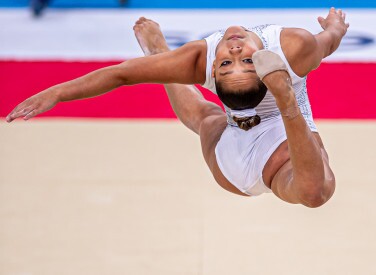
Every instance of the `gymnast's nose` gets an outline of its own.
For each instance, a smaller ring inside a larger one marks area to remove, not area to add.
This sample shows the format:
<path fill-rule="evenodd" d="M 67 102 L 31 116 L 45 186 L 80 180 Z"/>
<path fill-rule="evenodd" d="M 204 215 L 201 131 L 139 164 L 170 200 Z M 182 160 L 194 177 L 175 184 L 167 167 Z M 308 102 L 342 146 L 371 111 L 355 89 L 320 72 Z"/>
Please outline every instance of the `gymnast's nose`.
<path fill-rule="evenodd" d="M 242 51 L 242 47 L 240 46 L 232 46 L 230 49 L 230 53 L 233 54 L 241 53 Z"/>

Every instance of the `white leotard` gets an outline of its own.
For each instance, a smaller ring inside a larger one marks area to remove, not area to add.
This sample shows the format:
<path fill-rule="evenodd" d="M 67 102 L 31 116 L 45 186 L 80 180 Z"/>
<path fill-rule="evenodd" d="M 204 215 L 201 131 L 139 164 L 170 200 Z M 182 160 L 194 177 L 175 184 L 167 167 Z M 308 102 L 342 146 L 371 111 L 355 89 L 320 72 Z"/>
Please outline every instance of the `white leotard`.
<path fill-rule="evenodd" d="M 274 98 L 270 91 L 267 91 L 266 96 L 256 108 L 257 113 L 261 118 L 261 123 L 248 131 L 241 130 L 230 116 L 230 109 L 224 105 L 227 115 L 228 125 L 222 135 L 220 140 L 217 145 L 215 150 L 217 162 L 222 172 L 227 179 L 242 192 L 251 195 L 259 195 L 266 192 L 271 192 L 271 190 L 265 186 L 262 176 L 262 171 L 269 158 L 272 154 L 283 141 L 287 139 L 282 119 Z M 291 77 L 294 90 L 296 94 L 296 98 L 302 114 L 311 130 L 317 132 L 316 126 L 313 120 L 312 114 L 308 98 L 306 84 L 306 77 L 299 77 L 292 70 L 282 50 L 280 42 L 280 35 L 283 27 L 275 25 L 262 25 L 247 29 L 257 35 L 262 41 L 264 48 L 279 54 L 288 67 L 288 71 Z M 212 66 L 215 56 L 216 47 L 224 35 L 225 31 L 221 30 L 205 38 L 208 47 L 207 52 L 206 80 L 203 86 L 216 94 L 215 84 L 214 79 L 211 74 Z"/>
<path fill-rule="evenodd" d="M 306 77 L 299 77 L 293 72 L 282 50 L 280 43 L 280 34 L 283 28 L 277 25 L 262 25 L 247 29 L 256 34 L 262 41 L 264 48 L 274 52 L 280 55 L 282 59 L 286 64 L 290 75 L 292 79 L 293 87 L 296 93 L 296 99 L 303 115 L 308 125 L 312 131 L 318 131 L 313 121 L 311 109 L 307 94 L 306 81 Z M 226 30 L 221 30 L 204 39 L 207 41 L 207 57 L 206 76 L 206 80 L 203 86 L 216 94 L 215 83 L 214 79 L 211 74 L 213 61 L 215 60 L 215 51 L 218 44 L 222 38 Z M 265 98 L 262 101 L 256 108 L 257 113 L 261 118 L 261 122 L 273 117 L 280 115 L 280 112 L 277 106 L 274 98 L 270 91 L 267 91 Z M 233 125 L 237 125 L 236 124 L 229 115 L 229 108 L 224 106 L 228 115 L 228 122 Z"/>

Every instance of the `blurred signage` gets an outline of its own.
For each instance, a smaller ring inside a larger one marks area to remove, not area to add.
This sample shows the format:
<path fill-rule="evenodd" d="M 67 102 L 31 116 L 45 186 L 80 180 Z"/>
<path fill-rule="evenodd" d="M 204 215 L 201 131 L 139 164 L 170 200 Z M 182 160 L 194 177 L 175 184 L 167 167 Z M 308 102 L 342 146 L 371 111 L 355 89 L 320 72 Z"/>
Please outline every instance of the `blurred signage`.
<path fill-rule="evenodd" d="M 352 32 L 350 29 L 342 41 L 340 46 L 339 51 L 352 51 L 361 50 L 365 48 L 375 46 L 375 39 L 373 35 L 365 32 L 364 33 L 356 32 Z M 168 43 L 171 48 L 176 48 L 181 46 L 191 41 L 192 34 L 188 33 L 179 31 L 166 31 L 164 35 Z M 215 32 L 215 30 L 211 32 L 207 32 L 203 35 L 199 35 L 196 39 L 203 39 L 209 35 Z"/>
<path fill-rule="evenodd" d="M 254 26 L 268 23 L 281 25 L 287 27 L 297 27 L 304 28 L 314 33 L 323 31 L 317 21 L 317 16 L 326 16 L 327 10 L 318 10 L 300 9 L 298 13 L 294 10 L 285 9 L 281 10 L 197 10 L 193 13 L 188 10 L 110 10 L 106 9 L 84 10 L 51 10 L 39 20 L 34 20 L 27 10 L 20 9 L 16 10 L 0 9 L 0 25 L 8 27 L 0 29 L 0 59 L 55 60 L 122 60 L 144 55 L 138 45 L 133 32 L 134 22 L 141 16 L 151 18 L 159 23 L 170 46 L 176 48 L 190 41 L 201 39 L 220 29 L 224 29 L 232 25 Z M 376 62 L 376 30 L 371 23 L 376 17 L 376 9 L 356 9 L 347 11 L 347 17 L 350 23 L 350 28 L 338 51 L 327 59 L 328 62 L 353 62 Z"/>

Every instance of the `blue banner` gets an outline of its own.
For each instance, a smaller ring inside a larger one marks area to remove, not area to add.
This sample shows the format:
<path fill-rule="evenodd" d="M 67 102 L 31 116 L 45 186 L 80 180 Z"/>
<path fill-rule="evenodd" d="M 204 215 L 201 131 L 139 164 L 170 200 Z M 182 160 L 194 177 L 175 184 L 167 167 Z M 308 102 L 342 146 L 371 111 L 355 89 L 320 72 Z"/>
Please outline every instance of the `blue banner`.
<path fill-rule="evenodd" d="M 217 0 L 193 0 L 187 1 L 165 0 L 155 0 L 151 1 L 139 0 L 130 0 L 126 1 L 112 0 L 50 0 L 50 5 L 49 6 L 57 8 L 116 8 L 121 6 L 119 2 L 125 2 L 124 8 L 162 8 L 193 9 L 197 8 L 224 9 L 257 8 L 328 8 L 332 6 L 339 8 L 376 8 L 376 0 L 320 0 L 311 1 L 291 0 L 286 0 L 282 1 L 278 0 L 256 1 L 239 1 Z M 28 7 L 30 0 L 0 0 L 0 7 Z"/>

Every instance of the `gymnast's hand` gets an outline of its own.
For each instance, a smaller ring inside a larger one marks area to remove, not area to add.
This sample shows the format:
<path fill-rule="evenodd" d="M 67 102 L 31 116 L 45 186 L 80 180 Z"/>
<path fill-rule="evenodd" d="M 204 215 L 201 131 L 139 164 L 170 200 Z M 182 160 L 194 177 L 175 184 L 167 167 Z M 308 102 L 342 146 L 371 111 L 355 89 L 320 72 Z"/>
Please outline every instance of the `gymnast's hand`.
<path fill-rule="evenodd" d="M 346 15 L 341 9 L 336 10 L 336 9 L 332 7 L 329 11 L 329 15 L 325 18 L 321 17 L 318 17 L 318 21 L 323 29 L 326 30 L 330 30 L 339 32 L 343 37 L 346 33 L 349 27 L 349 23 L 345 23 Z"/>
<path fill-rule="evenodd" d="M 58 96 L 54 93 L 53 89 L 48 89 L 41 92 L 27 99 L 18 105 L 14 109 L 6 118 L 6 122 L 11 122 L 15 119 L 20 118 L 18 117 L 23 117 L 24 120 L 28 120 L 33 117 L 39 114 L 47 111 L 53 108 L 59 101 Z"/>

